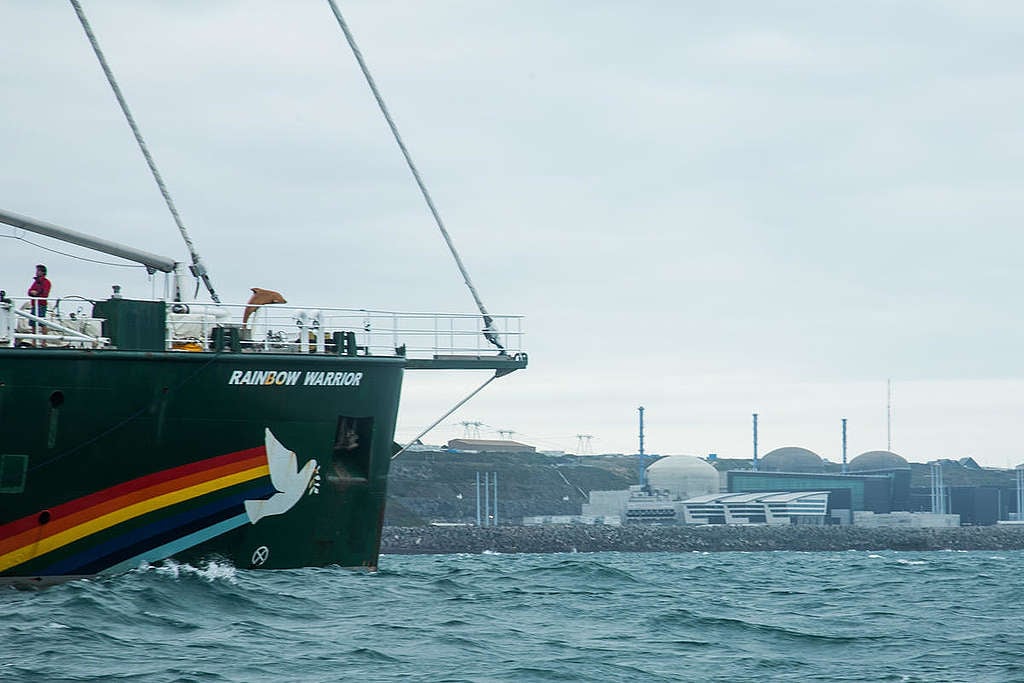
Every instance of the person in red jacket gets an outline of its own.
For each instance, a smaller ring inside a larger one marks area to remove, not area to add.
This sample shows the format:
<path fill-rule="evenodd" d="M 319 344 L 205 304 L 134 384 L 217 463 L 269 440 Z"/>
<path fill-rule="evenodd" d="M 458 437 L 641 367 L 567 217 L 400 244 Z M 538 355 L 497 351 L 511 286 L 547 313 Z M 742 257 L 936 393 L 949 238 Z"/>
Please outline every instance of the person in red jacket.
<path fill-rule="evenodd" d="M 32 283 L 28 291 L 28 296 L 32 298 L 32 314 L 45 319 L 48 303 L 47 299 L 51 289 L 51 283 L 47 278 L 47 269 L 45 265 L 40 264 L 36 266 L 36 273 Z M 31 325 L 34 334 L 37 328 L 37 324 L 34 320 Z"/>

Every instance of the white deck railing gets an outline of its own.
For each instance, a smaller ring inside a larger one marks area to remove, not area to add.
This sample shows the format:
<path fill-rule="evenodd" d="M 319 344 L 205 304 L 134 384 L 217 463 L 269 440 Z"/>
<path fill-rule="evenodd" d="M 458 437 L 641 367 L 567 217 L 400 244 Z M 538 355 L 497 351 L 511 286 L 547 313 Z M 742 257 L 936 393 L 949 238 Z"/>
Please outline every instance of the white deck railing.
<path fill-rule="evenodd" d="M 410 358 L 471 357 L 495 355 L 499 349 L 487 341 L 483 333 L 483 320 L 479 314 L 419 313 L 356 309 L 312 308 L 278 304 L 261 305 L 245 320 L 248 304 L 167 303 L 166 349 L 188 351 L 214 350 L 219 345 L 245 352 L 308 353 L 340 353 L 335 341 L 341 342 L 346 353 L 385 356 L 405 355 Z M 73 299 L 74 310 L 68 310 L 68 300 L 51 300 L 45 320 L 31 314 L 29 300 L 23 298 L 0 304 L 0 347 L 33 344 L 50 347 L 103 348 L 111 342 L 102 336 L 102 320 L 91 317 L 91 304 Z M 493 330 L 509 356 L 523 352 L 523 316 L 494 315 Z M 34 332 L 31 326 L 33 322 L 41 324 Z"/>
<path fill-rule="evenodd" d="M 91 318 L 91 303 L 80 300 L 74 300 L 75 310 L 62 312 L 58 306 L 51 305 L 45 318 L 33 314 L 30 298 L 8 298 L 0 303 L 0 347 L 28 346 L 90 348 L 101 348 L 109 344 L 109 340 L 102 336 L 102 321 Z"/>

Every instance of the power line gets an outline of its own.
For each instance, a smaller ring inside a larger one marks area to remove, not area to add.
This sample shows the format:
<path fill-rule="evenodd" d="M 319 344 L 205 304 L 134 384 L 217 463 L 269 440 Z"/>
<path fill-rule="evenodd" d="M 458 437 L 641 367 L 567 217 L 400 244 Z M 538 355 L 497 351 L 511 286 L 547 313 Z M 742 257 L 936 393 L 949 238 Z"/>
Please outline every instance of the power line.
<path fill-rule="evenodd" d="M 480 427 L 485 425 L 483 422 L 477 421 L 464 421 L 457 423 L 464 427 L 464 438 L 480 439 Z"/>

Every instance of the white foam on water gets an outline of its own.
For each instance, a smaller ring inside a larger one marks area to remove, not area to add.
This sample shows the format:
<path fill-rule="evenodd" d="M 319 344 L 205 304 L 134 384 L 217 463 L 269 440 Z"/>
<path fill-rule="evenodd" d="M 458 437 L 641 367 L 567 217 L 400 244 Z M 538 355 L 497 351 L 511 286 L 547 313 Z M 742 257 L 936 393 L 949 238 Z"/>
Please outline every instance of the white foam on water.
<path fill-rule="evenodd" d="M 196 569 L 189 565 L 185 565 L 199 576 L 209 581 L 221 580 L 225 580 L 233 584 L 237 583 L 237 570 L 233 565 L 225 563 L 211 562 L 202 568 Z"/>
<path fill-rule="evenodd" d="M 157 567 L 144 562 L 137 570 L 142 572 L 153 571 L 160 575 L 176 579 L 189 575 L 198 577 L 210 582 L 223 580 L 233 584 L 237 584 L 237 570 L 232 564 L 212 562 L 198 568 L 186 563 L 179 563 L 172 560 L 165 560 Z"/>
<path fill-rule="evenodd" d="M 909 560 L 900 558 L 902 559 L 897 559 L 897 563 L 907 565 L 925 565 L 929 563 L 927 561 L 919 560 Z"/>
<path fill-rule="evenodd" d="M 873 559 L 883 559 L 883 556 L 876 554 L 870 554 L 869 553 L 868 558 Z"/>

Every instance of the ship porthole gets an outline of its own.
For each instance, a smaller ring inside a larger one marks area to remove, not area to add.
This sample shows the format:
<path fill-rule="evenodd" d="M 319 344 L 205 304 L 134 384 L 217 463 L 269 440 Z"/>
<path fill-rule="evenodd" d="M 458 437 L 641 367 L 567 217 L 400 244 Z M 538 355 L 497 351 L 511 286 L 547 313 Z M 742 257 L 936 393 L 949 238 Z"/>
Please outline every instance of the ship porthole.
<path fill-rule="evenodd" d="M 52 408 L 56 409 L 62 406 L 65 399 L 64 395 L 62 391 L 55 391 L 49 395 L 49 401 Z"/>
<path fill-rule="evenodd" d="M 39 513 L 38 518 L 38 523 L 41 525 L 45 525 L 50 521 L 52 516 L 50 510 L 44 510 Z"/>
<path fill-rule="evenodd" d="M 269 556 L 269 548 L 266 546 L 260 546 L 254 550 L 251 559 L 252 566 L 261 566 L 266 562 Z"/>

